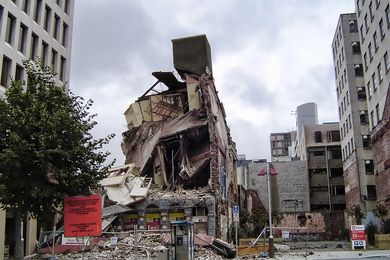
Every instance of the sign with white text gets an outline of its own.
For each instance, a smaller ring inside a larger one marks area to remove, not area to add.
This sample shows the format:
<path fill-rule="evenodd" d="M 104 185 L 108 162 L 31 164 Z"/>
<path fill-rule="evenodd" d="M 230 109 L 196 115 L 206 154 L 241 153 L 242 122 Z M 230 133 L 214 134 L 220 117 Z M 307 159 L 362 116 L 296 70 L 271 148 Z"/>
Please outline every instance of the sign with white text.
<path fill-rule="evenodd" d="M 365 250 L 366 248 L 366 242 L 365 233 L 365 229 L 364 225 L 351 225 L 350 235 L 352 244 L 352 248 L 354 251 L 355 247 L 363 247 Z"/>
<path fill-rule="evenodd" d="M 101 208 L 101 199 L 100 195 L 91 195 L 93 196 L 81 197 L 70 197 L 64 199 L 64 236 L 67 237 L 98 236 L 100 236 L 102 231 Z"/>
<path fill-rule="evenodd" d="M 238 205 L 234 205 L 233 208 L 233 221 L 238 222 L 239 222 L 239 207 Z"/>

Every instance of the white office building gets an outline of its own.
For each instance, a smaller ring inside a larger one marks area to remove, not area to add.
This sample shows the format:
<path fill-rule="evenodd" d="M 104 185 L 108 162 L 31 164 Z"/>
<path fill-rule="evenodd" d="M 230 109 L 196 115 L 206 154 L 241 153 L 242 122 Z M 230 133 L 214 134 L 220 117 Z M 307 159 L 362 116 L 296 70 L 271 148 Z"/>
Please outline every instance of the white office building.
<path fill-rule="evenodd" d="M 25 80 L 26 76 L 22 64 L 22 60 L 40 58 L 44 64 L 50 66 L 56 74 L 57 83 L 61 84 L 69 82 L 73 20 L 74 0 L 5 0 L 0 2 L 0 96 L 4 95 L 5 89 L 9 86 L 11 79 L 20 80 Z"/>

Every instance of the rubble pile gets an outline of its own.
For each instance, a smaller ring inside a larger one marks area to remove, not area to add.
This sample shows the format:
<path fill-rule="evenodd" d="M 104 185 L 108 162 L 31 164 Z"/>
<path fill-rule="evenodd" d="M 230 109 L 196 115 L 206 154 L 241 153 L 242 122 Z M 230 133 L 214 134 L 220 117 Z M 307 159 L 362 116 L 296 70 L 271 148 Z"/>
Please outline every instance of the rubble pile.
<path fill-rule="evenodd" d="M 158 234 L 151 234 L 139 236 L 136 242 L 133 234 L 128 234 L 124 235 L 122 234 L 118 236 L 118 243 L 115 245 L 111 245 L 109 239 L 100 241 L 94 247 L 93 252 L 84 252 L 84 259 L 132 259 L 137 253 L 137 260 L 158 259 L 159 251 L 163 248 L 169 248 L 165 236 Z M 218 254 L 210 248 L 195 246 L 194 255 L 196 260 L 220 260 L 227 259 Z M 82 252 L 72 252 L 58 255 L 58 259 L 67 260 L 78 259 L 82 259 Z M 137 244 L 137 251 L 134 250 L 134 245 Z"/>
<path fill-rule="evenodd" d="M 196 249 L 194 254 L 196 260 L 218 260 L 227 259 L 223 257 L 224 256 L 219 255 L 210 249 L 210 248 L 200 247 Z"/>

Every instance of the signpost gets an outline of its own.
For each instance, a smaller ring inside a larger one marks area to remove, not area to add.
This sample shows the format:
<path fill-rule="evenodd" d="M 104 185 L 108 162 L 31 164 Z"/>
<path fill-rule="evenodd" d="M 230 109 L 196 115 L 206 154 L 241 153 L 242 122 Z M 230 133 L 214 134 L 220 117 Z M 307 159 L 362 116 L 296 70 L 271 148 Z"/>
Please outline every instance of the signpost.
<path fill-rule="evenodd" d="M 233 220 L 235 223 L 235 229 L 236 251 L 236 255 L 238 255 L 238 231 L 239 215 L 239 207 L 238 205 L 234 205 L 233 208 Z"/>
<path fill-rule="evenodd" d="M 288 240 L 289 238 L 289 231 L 287 230 L 282 230 L 282 236 L 283 240 Z"/>
<path fill-rule="evenodd" d="M 64 237 L 82 237 L 82 259 L 84 259 L 84 253 L 85 247 L 89 240 L 89 237 L 93 236 L 100 236 L 102 232 L 101 209 L 101 199 L 100 195 L 91 195 L 93 196 L 79 197 L 70 197 L 64 199 Z M 88 237 L 86 244 L 84 244 L 84 237 Z"/>
<path fill-rule="evenodd" d="M 360 248 L 363 247 L 365 251 L 366 247 L 365 230 L 365 229 L 364 225 L 351 225 L 351 235 L 352 249 L 355 250 L 355 246 L 356 247 Z"/>

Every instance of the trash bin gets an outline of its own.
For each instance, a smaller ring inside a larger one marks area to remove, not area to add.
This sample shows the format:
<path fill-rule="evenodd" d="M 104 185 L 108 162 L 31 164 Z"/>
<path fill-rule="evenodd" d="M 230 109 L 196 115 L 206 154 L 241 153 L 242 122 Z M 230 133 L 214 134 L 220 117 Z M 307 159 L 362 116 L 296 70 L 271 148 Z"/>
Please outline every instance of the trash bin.
<path fill-rule="evenodd" d="M 158 260 L 168 260 L 168 254 L 169 256 L 168 248 L 164 247 L 166 246 L 160 245 L 162 246 L 158 246 L 153 249 L 158 253 Z"/>

